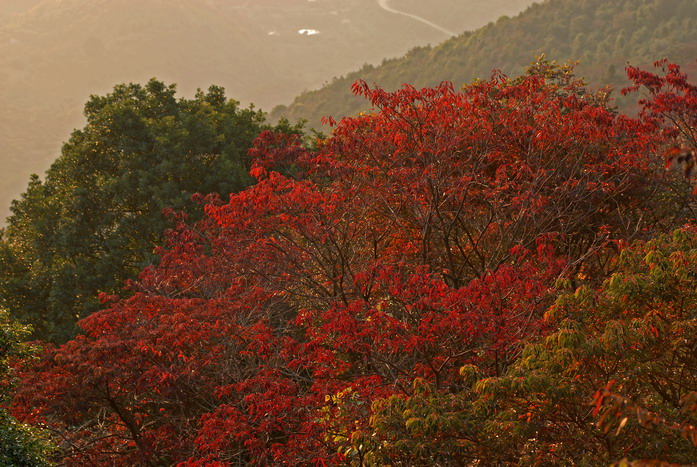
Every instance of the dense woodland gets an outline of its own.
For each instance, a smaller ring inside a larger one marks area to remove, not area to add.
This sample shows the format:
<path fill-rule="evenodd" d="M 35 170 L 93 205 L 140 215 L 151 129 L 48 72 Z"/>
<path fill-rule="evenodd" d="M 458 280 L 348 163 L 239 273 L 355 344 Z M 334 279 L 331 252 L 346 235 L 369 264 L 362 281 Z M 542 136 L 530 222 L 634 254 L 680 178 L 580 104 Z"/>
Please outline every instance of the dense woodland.
<path fill-rule="evenodd" d="M 532 58 L 542 53 L 561 61 L 581 61 L 578 70 L 596 88 L 607 85 L 620 89 L 628 84 L 623 70 L 625 65 L 648 66 L 658 57 L 669 57 L 673 62 L 684 64 L 689 72 L 697 71 L 693 60 L 697 53 L 697 2 L 690 0 L 549 0 L 534 4 L 518 16 L 511 18 L 505 16 L 483 28 L 462 34 L 433 47 L 416 47 L 403 57 L 384 60 L 381 66 L 366 65 L 360 70 L 335 79 L 320 89 L 303 93 L 289 106 L 279 106 L 273 110 L 272 117 L 305 118 L 311 127 L 319 128 L 322 117 L 330 115 L 337 119 L 370 109 L 370 105 L 350 93 L 350 85 L 358 79 L 377 84 L 385 89 L 396 90 L 404 83 L 409 83 L 419 88 L 436 86 L 442 81 L 451 81 L 457 86 L 468 83 L 477 78 L 487 79 L 492 69 L 498 69 L 512 76 L 520 75 Z M 631 107 L 631 100 L 618 99 L 624 109 Z"/>
<path fill-rule="evenodd" d="M 358 78 L 349 86 L 355 99 L 374 111 L 336 121 L 327 116 L 325 136 L 283 119 L 271 125 L 263 112 L 241 106 L 216 85 L 189 98 L 178 98 L 176 87 L 154 79 L 144 84 L 121 84 L 104 96 L 94 95 L 85 104 L 86 125 L 72 134 L 44 178 L 33 176 L 0 233 L 0 466 L 114 466 L 352 465 L 356 466 L 593 465 L 697 465 L 697 85 L 686 69 L 664 58 L 651 65 L 616 70 L 628 83 L 621 93 L 592 88 L 573 66 L 539 57 L 518 74 L 491 73 L 462 87 L 445 82 L 422 88 L 407 84 L 389 90 Z M 681 49 L 694 70 L 694 1 L 619 1 L 601 6 L 587 0 L 576 2 L 575 18 L 597 32 L 602 10 L 616 25 L 657 23 L 665 42 L 639 41 L 632 50 L 610 44 L 611 56 L 641 57 Z M 562 25 L 571 2 L 549 1 L 517 17 L 374 69 L 380 71 L 433 53 L 421 70 L 439 66 L 437 50 L 455 48 L 459 39 L 485 42 L 495 28 L 513 28 L 516 45 L 541 16 Z M 596 60 L 592 47 L 573 48 L 574 19 L 556 33 L 566 53 Z M 499 45 L 481 46 L 482 55 L 508 50 Z"/>
<path fill-rule="evenodd" d="M 179 210 L 167 210 L 171 226 L 156 256 L 122 292 L 100 294 L 101 308 L 80 321 L 82 332 L 65 343 L 20 344 L 27 331 L 3 315 L 3 457 L 6 465 L 309 465 L 527 465 L 665 462 L 688 464 L 697 462 L 697 294 L 697 232 L 692 181 L 697 119 L 697 88 L 676 65 L 658 61 L 656 71 L 626 70 L 634 83 L 625 93 L 644 96 L 638 118 L 614 112 L 606 92 L 591 93 L 570 67 L 540 60 L 516 80 L 498 74 L 457 91 L 449 84 L 418 90 L 408 85 L 393 93 L 357 81 L 352 88 L 379 111 L 334 123 L 331 136 L 312 141 L 294 127 L 268 128 L 214 89 L 192 101 L 172 99 L 173 88 L 154 81 L 145 86 L 117 87 L 113 94 L 87 103 L 94 116 L 84 131 L 76 132 L 44 182 L 33 181 L 28 194 L 12 206 L 15 213 L 3 238 L 3 264 L 20 272 L 3 276 L 3 306 L 24 320 L 33 310 L 11 308 L 30 292 L 6 289 L 17 280 L 80 282 L 80 268 L 95 267 L 89 257 L 108 259 L 113 241 L 134 258 L 153 239 L 121 243 L 119 233 L 152 213 L 120 208 L 113 184 L 134 176 L 163 189 L 139 194 L 144 201 L 182 203 Z M 197 207 L 185 204 L 190 192 L 185 185 L 175 190 L 165 158 L 152 169 L 153 180 L 138 171 L 138 150 L 160 143 L 178 164 L 192 159 L 188 138 L 217 133 L 210 141 L 225 142 L 219 156 L 199 155 L 187 170 L 195 181 L 200 166 L 247 168 L 255 183 L 229 196 L 193 194 Z M 56 308 L 45 314 L 44 339 L 72 335 L 71 321 Z M 57 183 L 62 170 L 107 169 L 116 162 L 133 164 L 89 177 L 97 184 L 81 189 L 79 177 Z M 112 219 L 110 224 L 70 226 L 79 206 L 95 206 L 94 216 Z M 75 242 L 74 249 L 42 251 L 42 219 L 65 247 Z M 231 129 L 237 125 L 259 133 L 253 143 Z M 36 278 L 48 257 L 57 271 Z M 159 116 L 142 120 L 136 108 Z M 128 138 L 131 131 L 157 137 Z M 142 122 L 160 122 L 165 127 L 149 128 Z M 247 158 L 238 150 L 251 143 Z M 86 247 L 105 242 L 87 255 Z"/>

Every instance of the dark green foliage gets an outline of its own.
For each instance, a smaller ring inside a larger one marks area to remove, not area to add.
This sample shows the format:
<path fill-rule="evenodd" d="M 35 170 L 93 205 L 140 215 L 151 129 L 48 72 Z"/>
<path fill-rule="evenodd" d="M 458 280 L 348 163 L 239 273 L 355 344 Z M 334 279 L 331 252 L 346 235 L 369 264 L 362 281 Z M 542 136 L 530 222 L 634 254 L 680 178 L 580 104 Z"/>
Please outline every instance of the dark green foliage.
<path fill-rule="evenodd" d="M 626 84 L 623 68 L 627 62 L 644 67 L 659 57 L 669 57 L 672 62 L 689 64 L 697 54 L 697 3 L 693 0 L 548 0 L 532 6 L 515 18 L 504 17 L 476 31 L 462 34 L 435 47 L 417 47 L 401 58 L 386 60 L 378 68 L 367 64 L 363 69 L 334 80 L 320 90 L 303 93 L 288 107 L 275 108 L 271 116 L 307 119 L 311 126 L 319 127 L 321 117 L 332 116 L 338 121 L 340 117 L 368 109 L 363 100 L 351 95 L 351 84 L 359 78 L 387 89 L 395 89 L 406 82 L 418 87 L 434 86 L 444 80 L 451 81 L 458 86 L 477 78 L 487 79 L 493 69 L 499 69 L 510 76 L 521 74 L 533 57 L 543 53 L 560 61 L 582 60 L 577 70 L 595 86 L 610 84 L 620 88 Z"/>
<path fill-rule="evenodd" d="M 42 182 L 35 175 L 20 200 L 15 201 L 0 246 L 0 304 L 23 322 L 32 324 L 37 338 L 63 341 L 75 335 L 77 320 L 98 310 L 98 292 L 114 293 L 127 280 L 157 260 L 153 250 L 162 240 L 164 231 L 170 224 L 161 211 L 168 208 L 197 216 L 200 209 L 191 199 L 193 193 L 218 193 L 224 196 L 249 185 L 247 152 L 257 134 L 265 127 L 263 113 L 250 109 L 240 109 L 238 103 L 227 99 L 222 88 L 212 87 L 205 93 L 199 91 L 193 100 L 175 98 L 175 87 L 153 80 L 145 85 L 118 85 L 108 96 L 92 96 L 84 108 L 88 123 L 83 129 L 74 132 Z"/>
<path fill-rule="evenodd" d="M 48 459 L 52 448 L 46 440 L 46 434 L 40 430 L 18 422 L 4 408 L 0 408 L 0 466 L 11 466 L 22 467 L 51 465 Z M 25 339 L 28 333 L 28 328 L 13 322 L 6 311 L 0 308 L 0 400 L 3 404 L 8 402 L 13 380 L 12 375 L 11 360 L 28 356 L 31 352 L 31 348 L 19 342 Z"/>
<path fill-rule="evenodd" d="M 35 428 L 20 423 L 7 413 L 6 409 L 0 409 L 0 465 L 4 466 L 23 467 L 33 467 L 38 466 L 51 465 L 48 459 L 50 452 L 49 444 L 46 440 L 41 438 L 43 434 Z"/>

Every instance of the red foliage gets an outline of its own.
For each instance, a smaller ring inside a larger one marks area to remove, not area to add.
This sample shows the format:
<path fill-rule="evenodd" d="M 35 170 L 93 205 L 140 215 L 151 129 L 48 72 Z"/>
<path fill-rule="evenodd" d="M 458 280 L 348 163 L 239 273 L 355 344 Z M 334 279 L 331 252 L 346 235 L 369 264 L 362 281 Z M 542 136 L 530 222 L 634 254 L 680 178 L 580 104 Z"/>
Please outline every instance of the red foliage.
<path fill-rule="evenodd" d="M 644 90 L 644 98 L 639 101 L 642 106 L 642 115 L 644 119 L 662 129 L 666 136 L 678 145 L 687 147 L 693 150 L 697 149 L 697 86 L 689 82 L 686 74 L 681 72 L 680 67 L 664 59 L 654 63 L 655 67 L 661 71 L 662 75 L 657 74 L 634 67 L 627 67 L 627 74 L 634 84 L 621 92 L 625 94 Z"/>
<path fill-rule="evenodd" d="M 500 75 L 456 93 L 449 83 L 421 91 L 408 86 L 392 94 L 357 82 L 355 92 L 370 98 L 378 113 L 342 121 L 316 152 L 305 150 L 295 138 L 263 132 L 255 147 L 253 173 L 260 183 L 222 203 L 213 199 L 206 207 L 207 218 L 196 226 L 181 224 L 172 232 L 160 264 L 142 272 L 133 297 L 115 301 L 80 323 L 86 334 L 58 349 L 48 350 L 39 364 L 26 374 L 24 387 L 13 408 L 21 418 L 44 422 L 64 436 L 69 465 L 184 463 L 190 465 L 334 463 L 340 461 L 330 434 L 338 425 L 350 432 L 366 424 L 372 400 L 390 395 L 411 393 L 414 379 L 423 378 L 448 392 L 460 388 L 459 367 L 472 362 L 493 376 L 501 373 L 517 358 L 522 340 L 543 330 L 542 313 L 552 300 L 554 279 L 587 267 L 605 241 L 641 235 L 655 219 L 645 215 L 655 193 L 652 125 L 617 115 L 573 84 L 559 84 L 534 74 L 513 82 Z M 284 177 L 271 169 L 291 162 L 305 173 L 303 181 Z M 332 395 L 352 393 L 352 413 L 334 405 Z"/>

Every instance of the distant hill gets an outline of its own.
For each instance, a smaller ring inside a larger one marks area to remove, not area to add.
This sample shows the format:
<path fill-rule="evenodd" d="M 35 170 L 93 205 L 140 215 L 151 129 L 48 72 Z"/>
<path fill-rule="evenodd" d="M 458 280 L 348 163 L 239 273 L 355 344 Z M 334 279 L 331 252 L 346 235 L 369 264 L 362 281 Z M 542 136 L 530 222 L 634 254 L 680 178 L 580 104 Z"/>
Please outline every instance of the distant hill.
<path fill-rule="evenodd" d="M 30 172 L 42 173 L 59 154 L 61 143 L 68 139 L 72 129 L 83 126 L 82 107 L 91 94 L 104 94 L 119 82 L 144 82 L 153 77 L 176 84 L 183 95 L 191 97 L 196 88 L 206 88 L 212 84 L 224 86 L 229 97 L 267 109 L 288 102 L 304 90 L 319 87 L 333 76 L 356 69 L 366 63 L 378 63 L 385 57 L 399 56 L 416 45 L 441 42 L 449 37 L 445 32 L 404 15 L 388 11 L 380 5 L 419 16 L 456 33 L 481 26 L 502 14 L 515 14 L 531 4 L 533 0 L 432 0 L 427 8 L 415 0 L 192 0 L 0 0 L 0 160 L 4 169 L 0 174 L 0 219 L 4 218 L 11 199 L 25 188 Z"/>
<path fill-rule="evenodd" d="M 442 81 L 451 81 L 459 86 L 478 78 L 488 78 L 494 68 L 510 75 L 520 74 L 536 55 L 545 53 L 547 58 L 562 61 L 582 60 L 576 71 L 596 86 L 607 84 L 620 88 L 625 85 L 624 70 L 626 63 L 643 66 L 664 57 L 685 65 L 687 70 L 697 74 L 697 0 L 548 0 L 534 5 L 514 18 L 503 17 L 473 32 L 466 32 L 434 47 L 416 47 L 401 58 L 386 60 L 378 67 L 367 65 L 357 71 L 334 80 L 320 89 L 303 93 L 288 107 L 280 106 L 272 111 L 272 118 L 308 119 L 310 126 L 318 128 L 322 117 L 331 116 L 336 119 L 368 109 L 365 100 L 351 95 L 350 85 L 359 78 L 389 89 L 398 88 L 404 82 L 420 87 L 432 86 Z"/>

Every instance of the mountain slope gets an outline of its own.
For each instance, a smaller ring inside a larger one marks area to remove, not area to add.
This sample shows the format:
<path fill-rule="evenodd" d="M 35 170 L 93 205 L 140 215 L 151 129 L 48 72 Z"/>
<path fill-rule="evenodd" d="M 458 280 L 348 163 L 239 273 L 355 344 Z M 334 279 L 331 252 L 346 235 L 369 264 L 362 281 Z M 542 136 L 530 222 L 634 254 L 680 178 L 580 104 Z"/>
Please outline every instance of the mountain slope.
<path fill-rule="evenodd" d="M 623 69 L 626 63 L 645 65 L 657 59 L 665 57 L 693 68 L 697 57 L 697 3 L 693 0 L 572 0 L 547 0 L 540 4 L 534 4 L 515 18 L 504 17 L 472 33 L 465 33 L 434 47 L 421 47 L 413 49 L 402 58 L 384 61 L 379 67 L 365 66 L 360 70 L 334 80 L 320 89 L 300 95 L 289 107 L 275 107 L 271 117 L 287 116 L 291 119 L 306 118 L 311 126 L 319 127 L 321 118 L 328 115 L 337 118 L 367 109 L 365 100 L 351 95 L 350 88 L 355 79 L 363 79 L 389 89 L 395 89 L 405 82 L 419 87 L 432 86 L 445 80 L 461 85 L 474 79 L 488 77 L 494 68 L 512 76 L 521 73 L 537 54 L 545 53 L 547 57 L 563 61 L 581 59 L 581 64 L 576 70 L 596 86 L 608 83 L 620 88 L 624 83 Z"/>
<path fill-rule="evenodd" d="M 144 82 L 153 77 L 178 84 L 179 91 L 189 98 L 197 88 L 206 88 L 211 84 L 225 86 L 228 95 L 246 104 L 253 102 L 263 108 L 289 102 L 302 91 L 320 86 L 329 77 L 355 69 L 366 63 L 377 63 L 385 57 L 403 54 L 415 45 L 440 42 L 448 37 L 442 31 L 410 18 L 384 10 L 376 0 L 2 0 L 0 7 L 0 159 L 5 169 L 0 175 L 0 206 L 5 207 L 26 185 L 29 173 L 43 171 L 58 154 L 61 142 L 67 140 L 72 129 L 83 125 L 82 106 L 91 94 L 104 94 L 119 82 Z M 412 0 L 389 0 L 389 7 L 418 15 L 457 32 L 480 26 L 504 13 L 517 13 L 533 0 L 495 0 L 488 9 L 481 9 L 482 0 L 437 0 L 430 12 Z M 313 30 L 319 34 L 298 34 L 302 29 Z"/>

